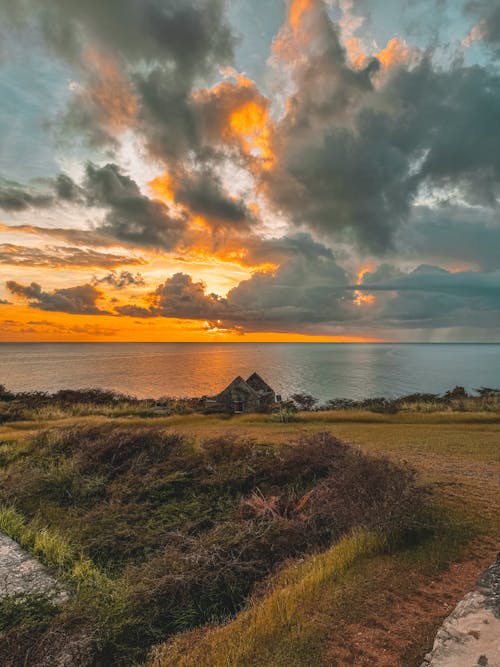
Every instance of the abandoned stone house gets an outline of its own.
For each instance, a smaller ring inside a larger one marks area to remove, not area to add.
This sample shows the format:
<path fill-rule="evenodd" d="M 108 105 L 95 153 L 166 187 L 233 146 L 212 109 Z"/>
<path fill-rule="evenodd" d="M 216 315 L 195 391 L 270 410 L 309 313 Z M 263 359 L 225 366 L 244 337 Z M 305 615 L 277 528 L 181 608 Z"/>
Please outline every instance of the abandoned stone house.
<path fill-rule="evenodd" d="M 235 414 L 244 413 L 259 412 L 268 410 L 273 406 L 276 401 L 276 396 L 274 391 L 257 373 L 254 373 L 245 381 L 241 376 L 237 376 L 222 392 L 210 400 L 210 407 Z"/>

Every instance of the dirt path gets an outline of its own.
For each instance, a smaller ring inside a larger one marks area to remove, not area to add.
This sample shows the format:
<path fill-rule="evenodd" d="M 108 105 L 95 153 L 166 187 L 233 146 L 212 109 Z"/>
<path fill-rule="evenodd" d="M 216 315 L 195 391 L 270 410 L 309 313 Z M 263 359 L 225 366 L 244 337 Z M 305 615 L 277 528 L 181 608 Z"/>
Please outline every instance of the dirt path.
<path fill-rule="evenodd" d="M 432 647 L 436 630 L 457 604 L 474 586 L 478 578 L 496 557 L 495 545 L 490 542 L 477 545 L 466 561 L 452 565 L 438 577 L 419 577 L 409 572 L 403 587 L 399 581 L 391 582 L 377 599 L 367 600 L 367 611 L 362 623 L 346 626 L 339 635 L 343 639 L 333 641 L 328 652 L 331 664 L 340 667 L 351 665 L 358 667 L 417 667 L 423 659 L 426 645 L 428 650 Z M 431 667 L 442 667 L 437 663 Z"/>
<path fill-rule="evenodd" d="M 67 598 L 67 594 L 56 580 L 41 563 L 32 557 L 15 542 L 0 532 L 0 599 L 11 596 L 35 594 L 46 594 L 58 601 L 63 601 Z"/>

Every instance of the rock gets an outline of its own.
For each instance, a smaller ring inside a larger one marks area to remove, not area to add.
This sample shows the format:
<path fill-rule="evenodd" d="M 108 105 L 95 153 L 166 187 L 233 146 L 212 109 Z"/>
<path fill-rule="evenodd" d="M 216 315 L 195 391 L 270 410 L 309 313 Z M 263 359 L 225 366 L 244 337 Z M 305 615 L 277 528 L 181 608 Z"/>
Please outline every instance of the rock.
<path fill-rule="evenodd" d="M 443 624 L 437 634 L 432 652 L 426 656 L 421 667 L 500 667 L 500 559 L 489 568 L 479 580 L 475 589 L 462 600 Z"/>
<path fill-rule="evenodd" d="M 50 573 L 47 568 L 25 551 L 14 541 L 0 532 L 0 599 L 11 596 L 35 594 L 46 594 L 58 603 L 62 603 L 68 598 L 68 594 L 54 577 Z"/>

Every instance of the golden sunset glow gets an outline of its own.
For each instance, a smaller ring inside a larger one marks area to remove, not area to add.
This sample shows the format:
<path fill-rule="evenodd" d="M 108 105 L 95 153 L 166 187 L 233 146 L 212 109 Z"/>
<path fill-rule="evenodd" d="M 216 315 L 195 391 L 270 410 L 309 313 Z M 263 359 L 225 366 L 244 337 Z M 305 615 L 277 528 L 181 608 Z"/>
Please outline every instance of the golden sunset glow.
<path fill-rule="evenodd" d="M 133 12 L 118 16 L 117 3 L 54 3 L 54 15 L 41 3 L 25 0 L 5 10 L 17 31 L 33 23 L 33 71 L 23 52 L 5 72 L 12 95 L 4 107 L 6 134 L 0 167 L 0 266 L 5 267 L 0 287 L 0 339 L 5 340 L 314 340 L 365 341 L 377 338 L 376 332 L 415 339 L 466 337 L 481 319 L 488 330 L 495 327 L 498 235 L 495 213 L 498 197 L 491 177 L 497 152 L 488 123 L 497 116 L 493 92 L 497 75 L 480 49 L 491 49 L 494 41 L 484 16 L 453 18 L 458 38 L 440 45 L 416 38 L 407 21 L 387 19 L 387 7 L 345 0 L 281 0 L 272 12 L 264 2 L 255 21 L 248 20 L 252 5 L 234 13 L 222 2 L 135 2 Z M 475 128 L 468 146 L 459 146 L 462 128 Z M 485 128 L 473 121 L 480 105 Z M 47 31 L 48 17 L 62 23 Z M 471 150 L 491 143 L 491 151 Z M 438 92 L 448 90 L 445 106 Z M 444 110 L 453 108 L 454 123 Z"/>
<path fill-rule="evenodd" d="M 240 138 L 243 147 L 247 153 L 257 155 L 261 157 L 268 163 L 268 167 L 272 166 L 274 158 L 270 144 L 270 134 L 268 110 L 264 106 L 260 106 L 256 101 L 249 101 L 233 111 L 229 118 L 229 125 L 227 131 L 230 135 L 235 135 Z"/>
<path fill-rule="evenodd" d="M 379 338 L 350 335 L 313 335 L 274 331 L 252 332 L 243 332 L 224 327 L 222 322 L 211 323 L 204 320 L 180 320 L 173 318 L 166 318 L 143 320 L 125 317 L 68 315 L 63 313 L 55 313 L 41 312 L 24 306 L 4 306 L 0 333 L 0 342 L 69 342 L 73 341 L 88 342 L 258 342 L 379 342 Z"/>
<path fill-rule="evenodd" d="M 292 0 L 289 10 L 289 24 L 296 33 L 300 30 L 305 14 L 311 11 L 317 4 L 317 0 Z"/>
<path fill-rule="evenodd" d="M 357 290 L 354 292 L 355 296 L 355 304 L 358 306 L 364 306 L 369 305 L 375 303 L 375 295 L 372 294 L 368 294 L 362 290 Z M 361 285 L 365 274 L 374 270 L 374 267 L 370 265 L 363 268 L 357 273 L 356 282 L 357 285 Z"/>
<path fill-rule="evenodd" d="M 350 63 L 352 67 L 358 70 L 363 69 L 368 63 L 370 57 L 376 57 L 379 61 L 383 69 L 387 70 L 410 61 L 415 51 L 409 47 L 406 43 L 396 37 L 390 39 L 384 48 L 377 52 L 372 54 L 367 53 L 363 44 L 362 40 L 356 37 L 350 37 L 345 40 L 345 46 Z"/>

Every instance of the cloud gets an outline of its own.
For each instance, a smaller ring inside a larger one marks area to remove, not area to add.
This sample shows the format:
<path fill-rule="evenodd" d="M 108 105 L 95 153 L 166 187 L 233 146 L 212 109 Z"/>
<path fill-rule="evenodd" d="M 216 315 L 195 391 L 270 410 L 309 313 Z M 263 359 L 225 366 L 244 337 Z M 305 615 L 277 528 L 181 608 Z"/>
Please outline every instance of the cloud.
<path fill-rule="evenodd" d="M 133 306 L 118 307 L 117 312 L 134 317 L 167 317 L 183 319 L 218 319 L 229 312 L 226 301 L 215 294 L 206 294 L 204 282 L 194 282 L 190 275 L 182 273 L 176 273 L 157 288 L 155 292 L 150 295 L 151 303 L 149 309 Z"/>
<path fill-rule="evenodd" d="M 80 285 L 73 287 L 58 289 L 51 292 L 44 292 L 38 283 L 33 282 L 29 285 L 23 285 L 14 281 L 7 281 L 6 285 L 8 290 L 13 294 L 27 300 L 31 308 L 47 311 L 83 315 L 105 315 L 110 313 L 101 309 L 96 305 L 98 300 L 102 297 L 102 293 L 92 285 L 88 284 Z"/>
<path fill-rule="evenodd" d="M 86 249 L 63 246 L 51 246 L 43 248 L 37 248 L 12 244 L 0 244 L 0 264 L 15 266 L 58 268 L 72 267 L 77 268 L 114 268 L 118 266 L 144 264 L 142 260 L 138 258 L 121 254 L 99 252 L 93 249 Z"/>
<path fill-rule="evenodd" d="M 239 232 L 248 230 L 255 217 L 241 198 L 233 197 L 226 193 L 219 177 L 206 169 L 189 172 L 180 167 L 174 178 L 167 175 L 156 179 L 150 184 L 155 198 L 144 195 L 135 181 L 128 176 L 118 165 L 111 163 L 101 166 L 87 163 L 83 182 L 80 186 L 63 174 L 49 183 L 52 193 L 38 196 L 24 194 L 23 198 L 18 197 L 19 206 L 30 207 L 50 207 L 68 200 L 80 207 L 104 210 L 104 220 L 96 225 L 94 230 L 83 230 L 39 227 L 30 225 L 0 225 L 0 230 L 49 236 L 84 245 L 111 246 L 116 243 L 166 249 L 173 249 L 186 238 L 189 223 L 198 217 L 214 229 L 233 229 Z M 166 183 L 176 187 L 166 200 L 165 195 Z"/>
<path fill-rule="evenodd" d="M 14 320 L 4 320 L 0 322 L 2 330 L 8 331 L 17 334 L 27 333 L 32 334 L 50 334 L 70 336 L 78 335 L 93 336 L 99 337 L 102 336 L 106 337 L 115 335 L 119 330 L 109 327 L 104 327 L 93 324 L 87 324 L 77 325 L 56 323 L 49 320 L 33 320 L 27 321 L 24 325 Z"/>
<path fill-rule="evenodd" d="M 159 61 L 171 62 L 178 72 L 186 76 L 208 71 L 217 63 L 232 56 L 233 39 L 224 14 L 224 3 L 220 0 L 208 0 L 202 4 L 194 0 L 109 0 L 105 3 L 95 0 L 82 3 L 77 0 L 47 0 L 42 7 L 34 0 L 6 0 L 2 4 L 2 13 L 12 20 L 18 20 L 21 25 L 26 16 L 36 23 L 50 47 L 73 64 L 82 64 L 82 56 L 91 45 L 115 54 L 128 64 L 149 63 Z"/>
<path fill-rule="evenodd" d="M 85 189 L 88 205 L 101 206 L 108 209 L 103 223 L 98 227 L 97 231 L 126 242 L 167 249 L 172 249 L 179 243 L 186 228 L 186 219 L 173 214 L 165 203 L 157 200 L 152 200 L 142 194 L 136 183 L 121 171 L 116 164 L 107 164 L 102 168 L 89 163 L 86 170 Z"/>
<path fill-rule="evenodd" d="M 75 244 L 84 246 L 107 247 L 112 247 L 117 245 L 117 239 L 105 234 L 91 230 L 68 228 L 46 227 L 42 227 L 34 225 L 7 225 L 0 223 L 0 232 L 4 232 L 24 234 L 53 238 Z M 136 258 L 138 263 L 142 263 L 141 258 Z"/>
<path fill-rule="evenodd" d="M 464 46 L 468 47 L 477 41 L 481 41 L 491 48 L 496 56 L 500 54 L 500 7 L 495 3 L 488 0 L 470 0 L 466 4 L 466 11 L 470 14 L 479 18 L 478 23 L 473 26 L 464 42 Z"/>
<path fill-rule="evenodd" d="M 390 326 L 407 327 L 450 327 L 471 326 L 491 328 L 500 326 L 500 271 L 492 272 L 462 271 L 453 273 L 436 266 L 422 265 L 407 274 L 387 266 L 384 271 L 364 275 L 362 284 L 351 288 L 376 295 L 376 303 L 371 315 L 375 324 L 383 323 Z"/>
<path fill-rule="evenodd" d="M 317 0 L 302 4 L 297 0 L 291 4 L 290 18 L 275 45 L 276 58 L 288 68 L 293 91 L 287 101 L 285 118 L 273 127 L 271 143 L 276 157 L 273 167 L 259 173 L 260 190 L 274 207 L 298 226 L 315 232 L 323 237 L 357 244 L 362 250 L 382 255 L 393 247 L 395 232 L 411 219 L 413 204 L 422 192 L 438 188 L 453 192 L 456 199 L 497 209 L 498 196 L 500 140 L 495 129 L 500 111 L 500 79 L 496 69 L 478 65 L 467 67 L 457 60 L 448 70 L 434 65 L 432 52 L 408 63 L 402 62 L 383 77 L 379 76 L 381 62 L 375 58 L 357 72 L 348 64 L 334 25 L 328 20 L 323 3 Z"/>
<path fill-rule="evenodd" d="M 276 324 L 287 325 L 347 320 L 355 296 L 346 288 L 350 283 L 349 277 L 337 263 L 331 251 L 320 244 L 316 244 L 306 237 L 300 236 L 294 239 L 287 239 L 278 250 L 278 242 L 271 242 L 273 252 L 278 251 L 285 260 L 275 272 L 258 272 L 229 292 L 226 299 L 214 294 L 206 294 L 204 283 L 193 281 L 192 277 L 183 273 L 178 273 L 168 279 L 149 296 L 150 304 L 147 308 L 130 305 L 116 308 L 121 314 L 136 317 L 169 317 L 183 319 L 221 320 L 224 326 L 260 327 L 264 324 Z"/>
<path fill-rule="evenodd" d="M 191 214 L 201 216 L 214 227 L 234 227 L 240 230 L 249 229 L 253 217 L 243 200 L 231 197 L 226 194 L 219 178 L 206 170 L 198 173 L 186 174 L 179 180 L 179 186 L 175 193 L 176 202 L 186 207 Z"/>
<path fill-rule="evenodd" d="M 95 144 L 114 144 L 115 130 L 134 122 L 146 139 L 152 152 L 173 155 L 190 150 L 196 142 L 196 134 L 193 130 L 193 110 L 190 97 L 194 83 L 213 74 L 217 66 L 231 64 L 234 39 L 226 18 L 224 0 L 128 0 L 91 0 L 83 3 L 76 0 L 48 0 L 42 7 L 34 0 L 6 0 L 0 10 L 9 21 L 17 21 L 18 26 L 35 25 L 51 49 L 79 71 L 86 81 L 76 88 L 74 97 L 64 121 L 66 131 L 76 130 L 85 135 Z"/>
<path fill-rule="evenodd" d="M 241 319 L 248 322 L 295 323 L 337 322 L 347 320 L 354 296 L 345 289 L 350 282 L 346 273 L 337 263 L 334 257 L 323 254 L 312 256 L 296 253 L 286 261 L 273 273 L 257 273 L 248 280 L 242 282 L 227 295 L 228 303 L 234 311 L 241 314 Z"/>
<path fill-rule="evenodd" d="M 303 4 L 296 0 L 291 4 L 289 20 L 275 43 L 275 56 L 278 63 L 284 62 L 289 71 L 293 92 L 287 101 L 285 117 L 275 129 L 272 140 L 276 155 L 275 167 L 261 173 L 261 188 L 274 206 L 288 215 L 295 224 L 315 231 L 326 237 L 338 238 L 344 235 L 370 251 L 383 252 L 390 244 L 393 231 L 408 214 L 410 200 L 417 186 L 408 177 L 408 155 L 390 138 L 390 125 L 394 120 L 394 109 L 384 113 L 386 105 L 377 104 L 378 112 L 372 111 L 377 93 L 372 78 L 380 68 L 380 63 L 373 59 L 360 71 L 349 66 L 335 26 L 329 18 L 324 3 L 318 0 Z"/>
<path fill-rule="evenodd" d="M 436 292 L 456 294 L 463 298 L 476 297 L 491 297 L 500 304 L 500 271 L 485 273 L 477 271 L 469 271 L 451 272 L 439 267 L 427 265 L 421 265 L 408 274 L 401 274 L 390 277 L 386 280 L 380 280 L 381 274 L 368 274 L 362 284 L 355 288 L 372 291 L 417 291 Z"/>
<path fill-rule="evenodd" d="M 39 179 L 28 186 L 10 180 L 0 179 L 0 209 L 11 212 L 18 212 L 33 208 L 49 208 L 60 202 L 77 202 L 81 196 L 81 190 L 68 175 L 61 174 L 56 178 Z"/>
<path fill-rule="evenodd" d="M 105 284 L 118 289 L 122 289 L 133 286 L 136 287 L 141 287 L 145 286 L 145 280 L 140 273 L 135 274 L 135 275 L 128 271 L 122 271 L 118 274 L 114 271 L 100 278 L 95 277 L 93 280 L 93 284 L 97 285 L 101 284 Z"/>
<path fill-rule="evenodd" d="M 51 207 L 54 204 L 55 198 L 53 194 L 40 192 L 33 188 L 28 189 L 20 184 L 12 181 L 0 180 L 0 208 L 6 211 L 15 212 L 22 211 L 31 208 Z"/>
<path fill-rule="evenodd" d="M 382 321 L 402 326 L 484 322 L 485 327 L 498 320 L 497 273 L 500 268 L 500 136 L 497 129 L 500 112 L 500 74 L 493 59 L 500 53 L 500 11 L 493 2 L 470 0 L 465 8 L 475 23 L 464 46 L 480 39 L 488 48 L 474 66 L 457 43 L 454 60 L 445 62 L 437 39 L 424 53 L 396 35 L 382 49 L 360 41 L 359 29 L 371 4 L 366 1 L 289 0 L 287 21 L 275 39 L 265 88 L 273 97 L 267 97 L 256 83 L 230 69 L 234 43 L 222 0 L 119 0 L 79 2 L 75 0 L 4 0 L 0 13 L 35 28 L 72 68 L 71 102 L 60 122 L 71 136 L 85 137 L 109 163 L 87 164 L 81 184 L 64 175 L 24 185 L 8 181 L 0 182 L 0 206 L 13 213 L 41 209 L 65 213 L 71 203 L 84 219 L 94 218 L 93 229 L 81 230 L 22 225 L 0 227 L 2 231 L 25 233 L 61 240 L 71 247 L 30 248 L 6 243 L 0 246 L 0 262 L 28 266 L 100 266 L 107 271 L 126 263 L 120 251 L 98 252 L 95 248 L 136 247 L 173 251 L 186 260 L 185 251 L 237 261 L 259 271 L 223 296 L 210 294 L 198 279 L 181 272 L 169 277 L 143 299 L 115 311 L 140 318 L 169 317 L 201 320 L 230 327 L 280 326 L 291 329 L 332 322 L 377 328 Z M 45 293 L 39 285 L 11 285 L 35 307 L 50 309 L 71 307 L 78 290 L 107 285 L 116 289 L 145 286 L 140 274 L 112 271 L 89 284 Z M 150 192 L 145 192 L 118 162 L 136 142 L 147 161 L 163 174 L 149 183 Z M 426 24 L 439 14 L 409 2 Z M 362 285 L 347 271 L 366 265 L 375 267 L 362 275 Z M 88 293 L 80 301 L 99 310 L 99 297 Z M 329 19 L 335 11 L 342 14 L 340 27 Z M 480 271 L 446 271 L 451 268 L 470 267 Z M 371 301 L 359 299 L 359 295 L 375 295 Z"/>
<path fill-rule="evenodd" d="M 417 259 L 446 264 L 450 266 L 467 265 L 489 271 L 500 269 L 500 221 L 497 209 L 482 207 L 466 207 L 445 202 L 434 207 L 420 206 L 414 207 L 408 223 L 399 230 L 395 242 L 396 250 L 394 255 L 400 258 L 413 260 Z"/>

